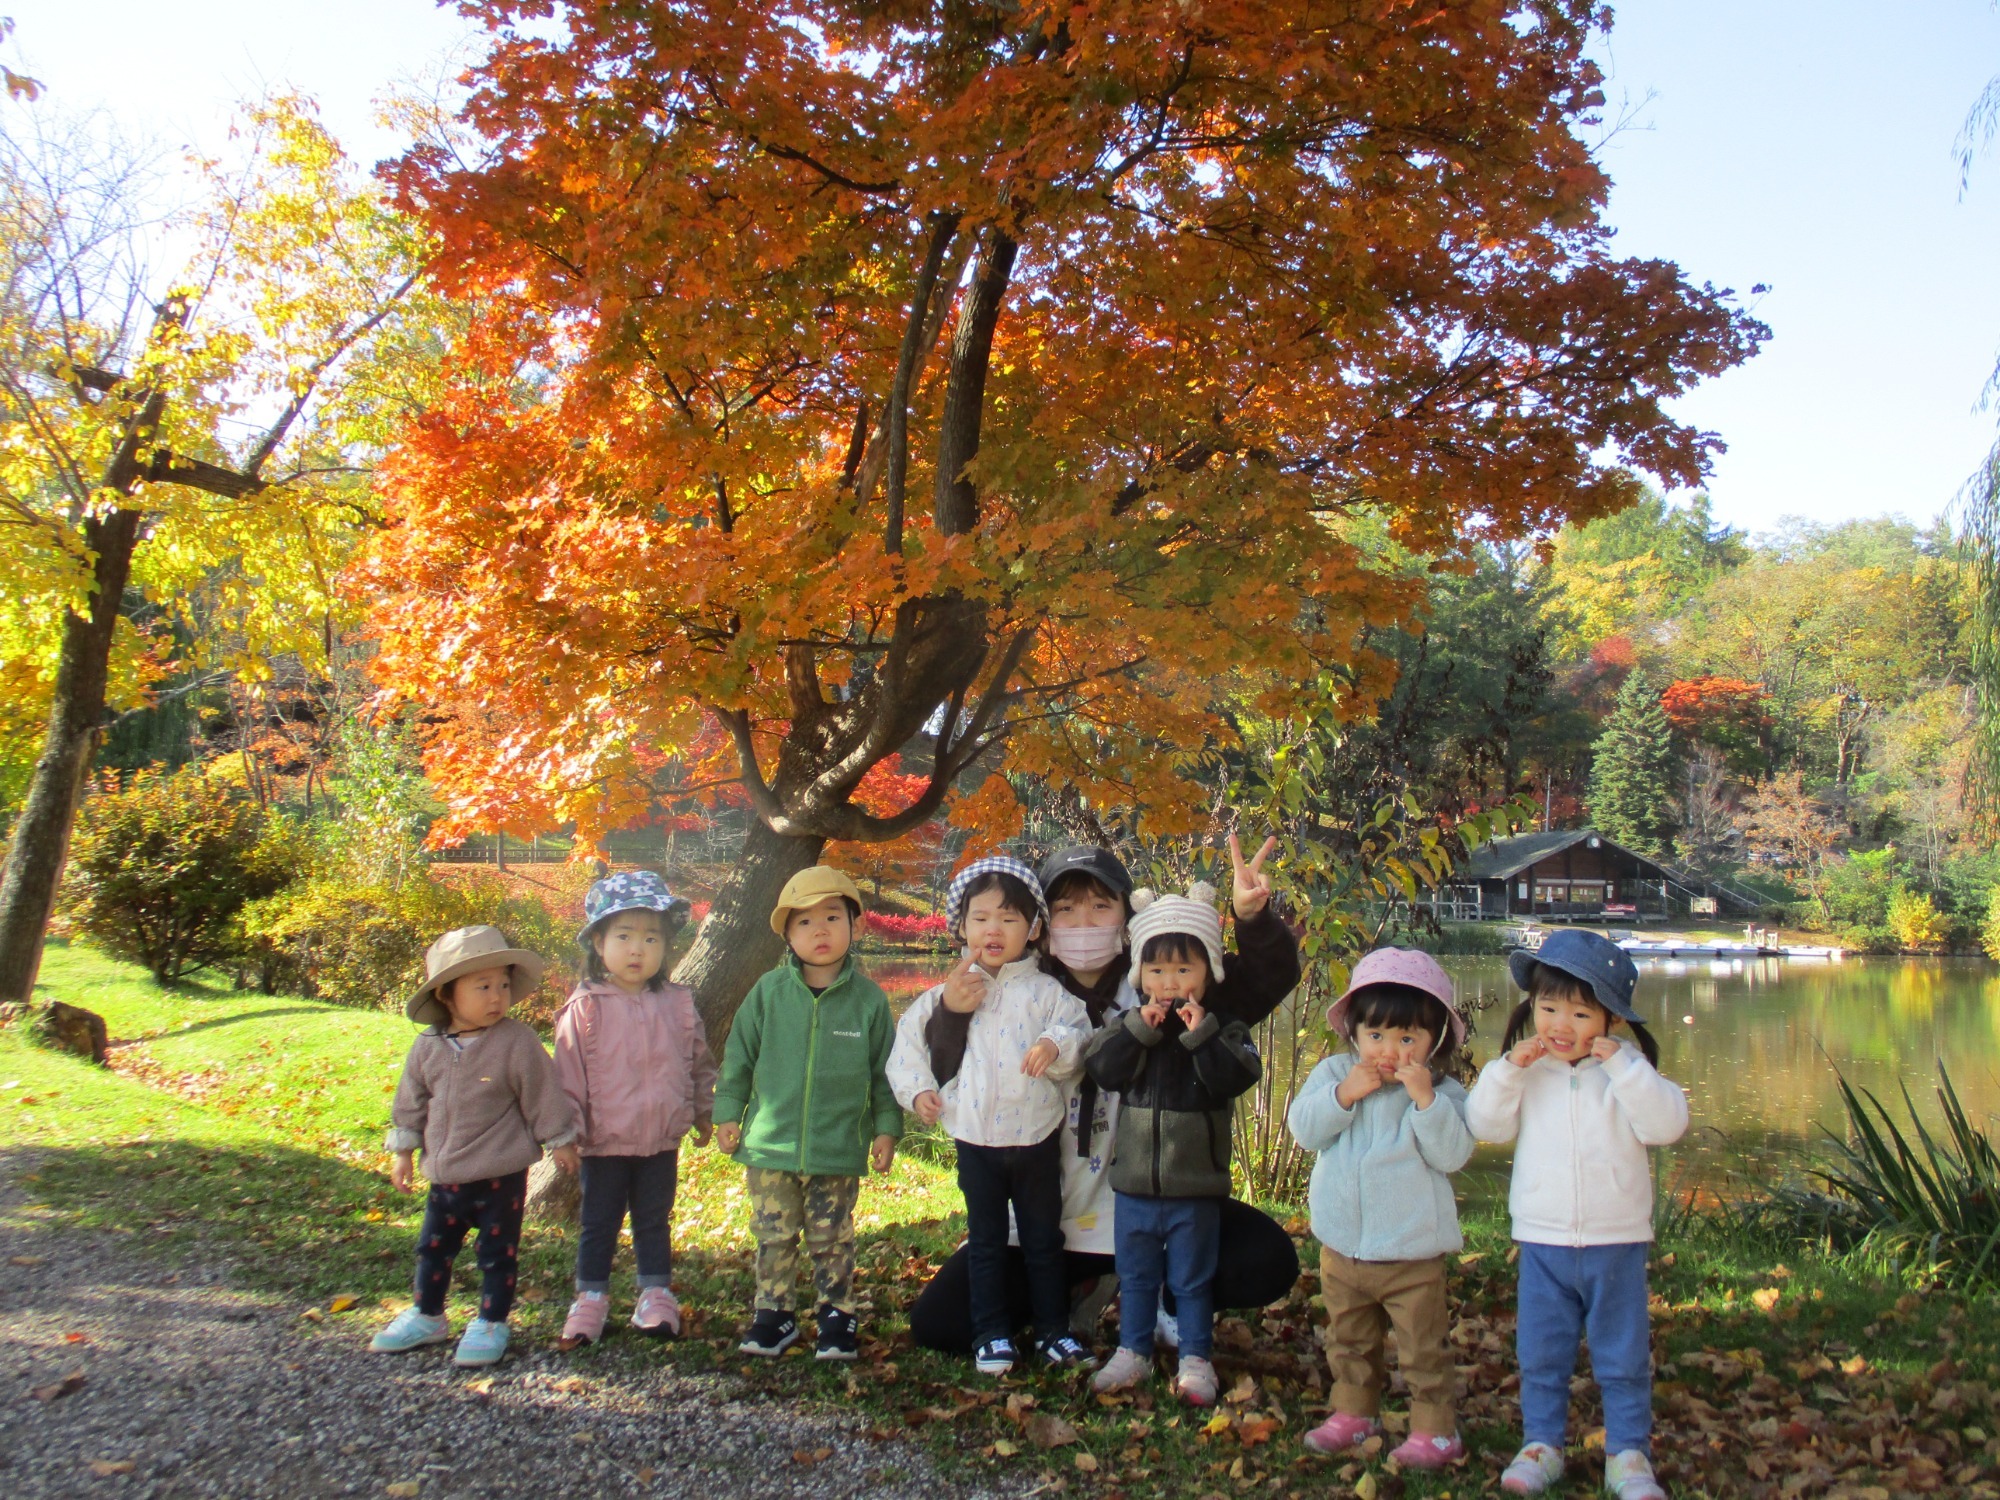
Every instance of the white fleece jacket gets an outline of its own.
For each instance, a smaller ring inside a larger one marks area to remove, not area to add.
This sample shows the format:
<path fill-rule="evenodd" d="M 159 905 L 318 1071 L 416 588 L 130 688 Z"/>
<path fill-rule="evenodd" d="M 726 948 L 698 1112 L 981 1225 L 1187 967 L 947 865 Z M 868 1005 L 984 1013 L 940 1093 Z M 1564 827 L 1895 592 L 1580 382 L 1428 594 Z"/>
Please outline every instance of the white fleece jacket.
<path fill-rule="evenodd" d="M 1502 1056 L 1484 1067 L 1465 1105 L 1467 1121 L 1479 1141 L 1517 1141 L 1510 1190 L 1513 1239 L 1529 1243 L 1579 1247 L 1652 1241 L 1653 1188 L 1647 1148 L 1677 1142 L 1690 1123 L 1685 1091 L 1656 1072 L 1635 1044 L 1624 1043 L 1610 1060 L 1587 1059 L 1573 1067 L 1549 1056 L 1521 1069 Z"/>
<path fill-rule="evenodd" d="M 959 1074 L 940 1088 L 932 1073 L 924 1026 L 943 995 L 942 984 L 925 991 L 901 1017 L 887 1067 L 888 1082 L 899 1103 L 908 1110 L 923 1092 L 936 1091 L 944 1104 L 940 1123 L 956 1139 L 973 1145 L 1018 1147 L 1037 1144 L 1064 1123 L 1066 1094 L 1061 1085 L 1081 1072 L 1081 1049 L 1091 1030 L 1086 1009 L 1060 982 L 1041 972 L 1033 957 L 1006 964 L 992 979 L 983 1002 L 972 1018 Z M 1020 1066 L 1028 1050 L 1045 1038 L 1057 1046 L 1058 1058 L 1039 1079 L 1023 1074 Z"/>

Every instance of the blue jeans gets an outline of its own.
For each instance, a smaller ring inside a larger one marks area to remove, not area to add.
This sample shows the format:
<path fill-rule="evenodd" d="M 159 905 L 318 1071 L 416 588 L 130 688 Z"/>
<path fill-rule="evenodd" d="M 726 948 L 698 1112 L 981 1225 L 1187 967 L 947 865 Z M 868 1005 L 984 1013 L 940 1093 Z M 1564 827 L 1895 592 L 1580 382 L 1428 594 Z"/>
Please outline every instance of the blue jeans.
<path fill-rule="evenodd" d="M 1120 1298 L 1120 1345 L 1143 1355 L 1151 1355 L 1163 1281 L 1176 1299 L 1181 1356 L 1208 1359 L 1212 1353 L 1213 1297 L 1219 1249 L 1222 1200 L 1211 1198 L 1152 1198 L 1115 1194 L 1115 1246 Z"/>
<path fill-rule="evenodd" d="M 579 1291 L 607 1291 L 620 1229 L 629 1211 L 639 1287 L 671 1287 L 671 1250 L 669 1221 L 677 1190 L 677 1151 L 670 1150 L 649 1156 L 586 1156 L 582 1158 L 580 1227 L 575 1282 Z"/>
<path fill-rule="evenodd" d="M 1575 1248 L 1520 1242 L 1517 1345 L 1525 1442 L 1564 1447 L 1571 1385 L 1580 1337 L 1587 1336 L 1592 1373 L 1602 1394 L 1608 1456 L 1634 1450 L 1649 1453 L 1652 1426 L 1650 1337 L 1647 1278 L 1648 1242 Z"/>

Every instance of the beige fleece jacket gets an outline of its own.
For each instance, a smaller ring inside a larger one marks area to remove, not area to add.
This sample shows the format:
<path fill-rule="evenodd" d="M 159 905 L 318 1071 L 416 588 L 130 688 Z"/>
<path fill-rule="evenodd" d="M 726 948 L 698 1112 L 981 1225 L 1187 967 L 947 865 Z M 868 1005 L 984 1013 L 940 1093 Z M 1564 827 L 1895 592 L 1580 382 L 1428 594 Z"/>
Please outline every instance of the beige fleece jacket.
<path fill-rule="evenodd" d="M 577 1135 L 572 1113 L 551 1059 L 534 1030 L 507 1017 L 456 1046 L 436 1027 L 418 1035 L 404 1066 L 393 1104 L 388 1150 L 421 1150 L 423 1173 L 431 1182 L 453 1184 L 499 1177 L 525 1169 L 541 1157 L 543 1148 L 569 1144 Z"/>

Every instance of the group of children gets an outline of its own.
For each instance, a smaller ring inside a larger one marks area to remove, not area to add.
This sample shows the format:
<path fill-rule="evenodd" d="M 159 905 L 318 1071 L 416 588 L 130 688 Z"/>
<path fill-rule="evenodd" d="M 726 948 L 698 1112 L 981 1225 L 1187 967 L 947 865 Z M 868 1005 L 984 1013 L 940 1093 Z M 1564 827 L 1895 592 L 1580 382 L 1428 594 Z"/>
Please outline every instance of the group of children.
<path fill-rule="evenodd" d="M 475 1230 L 482 1302 L 457 1344 L 458 1364 L 489 1365 L 504 1355 L 529 1168 L 545 1152 L 582 1184 L 575 1290 L 559 1346 L 568 1350 L 604 1336 L 616 1239 L 630 1219 L 639 1290 L 631 1326 L 655 1338 L 680 1334 L 669 1229 L 682 1139 L 714 1143 L 745 1168 L 756 1248 L 755 1303 L 741 1352 L 776 1357 L 801 1337 L 792 1308 L 802 1240 L 811 1268 L 819 1359 L 856 1358 L 853 1213 L 862 1175 L 891 1170 L 906 1110 L 952 1135 L 966 1214 L 965 1278 L 953 1283 L 982 1373 L 1011 1371 L 1022 1310 L 1047 1366 L 1095 1369 L 1064 1238 L 1110 1214 L 1119 1315 L 1119 1346 L 1090 1383 L 1108 1393 L 1152 1378 L 1157 1342 L 1178 1343 L 1177 1392 L 1198 1406 L 1217 1399 L 1211 1335 L 1230 1194 L 1234 1104 L 1262 1070 L 1249 1024 L 1269 1009 L 1233 1004 L 1216 893 L 1200 884 L 1179 897 L 1136 890 L 1106 850 L 1058 853 L 1041 873 L 1097 875 L 1059 885 L 1060 927 L 1036 870 L 1006 855 L 972 861 L 949 886 L 946 923 L 964 951 L 950 974 L 893 1022 L 886 998 L 851 956 L 862 899 L 844 873 L 816 865 L 788 881 L 770 918 L 787 951 L 737 1011 L 718 1071 L 690 991 L 666 978 L 666 957 L 688 907 L 649 871 L 610 876 L 591 887 L 580 942 L 582 977 L 557 1021 L 554 1059 L 507 1006 L 540 983 L 542 962 L 485 926 L 439 938 L 407 1013 L 423 1025 L 395 1094 L 392 1181 L 408 1192 L 417 1151 L 431 1186 L 417 1252 L 416 1300 L 373 1339 L 390 1353 L 449 1340 L 444 1301 L 453 1258 Z M 1520 1268 L 1518 1350 L 1525 1443 L 1500 1481 L 1511 1494 L 1540 1494 L 1561 1478 L 1573 1365 L 1586 1335 L 1606 1414 L 1606 1490 L 1621 1500 L 1665 1500 L 1650 1467 L 1651 1396 L 1646 1274 L 1653 1197 L 1646 1148 L 1677 1140 L 1688 1124 L 1685 1094 L 1657 1072 L 1657 1048 L 1632 1004 L 1637 969 L 1619 947 L 1590 932 L 1564 931 L 1510 962 L 1523 998 L 1470 1093 L 1450 1075 L 1467 1028 L 1448 974 L 1424 952 L 1386 948 L 1363 957 L 1326 1018 L 1348 1049 L 1320 1063 L 1297 1092 L 1287 1122 L 1299 1145 L 1318 1154 L 1309 1189 L 1333 1385 L 1330 1414 L 1303 1441 L 1322 1454 L 1356 1449 L 1378 1435 L 1390 1329 L 1411 1400 L 1408 1437 L 1392 1454 L 1406 1468 L 1459 1461 L 1445 1259 L 1463 1248 L 1450 1179 L 1480 1141 L 1517 1142 L 1510 1203 Z M 1240 944 L 1270 890 L 1232 843 Z M 1067 909 L 1082 895 L 1102 897 L 1088 921 Z M 1107 1155 L 1094 1154 L 1093 1120 L 1108 1128 Z M 1112 1203 L 1078 1210 L 1108 1180 Z"/>

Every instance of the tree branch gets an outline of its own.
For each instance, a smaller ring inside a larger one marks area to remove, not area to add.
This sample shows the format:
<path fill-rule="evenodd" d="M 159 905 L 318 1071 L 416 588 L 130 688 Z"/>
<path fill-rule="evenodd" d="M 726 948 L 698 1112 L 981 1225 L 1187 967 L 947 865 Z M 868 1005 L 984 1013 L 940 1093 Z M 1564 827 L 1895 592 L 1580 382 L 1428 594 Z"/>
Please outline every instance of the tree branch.
<path fill-rule="evenodd" d="M 922 340 L 936 286 L 951 242 L 957 237 L 960 215 L 936 210 L 929 217 L 931 231 L 925 257 L 911 295 L 911 307 L 886 410 L 887 467 L 885 553 L 893 557 L 902 555 L 909 443 L 907 426 L 910 391 L 923 347 Z"/>
<path fill-rule="evenodd" d="M 962 301 L 954 337 L 946 397 L 938 435 L 938 455 L 933 518 L 938 531 L 947 537 L 970 532 L 977 521 L 977 497 L 973 484 L 963 471 L 978 454 L 984 411 L 984 389 L 990 364 L 993 336 L 1018 250 L 1017 242 L 996 228 L 991 233 L 980 255 L 973 281 Z"/>

